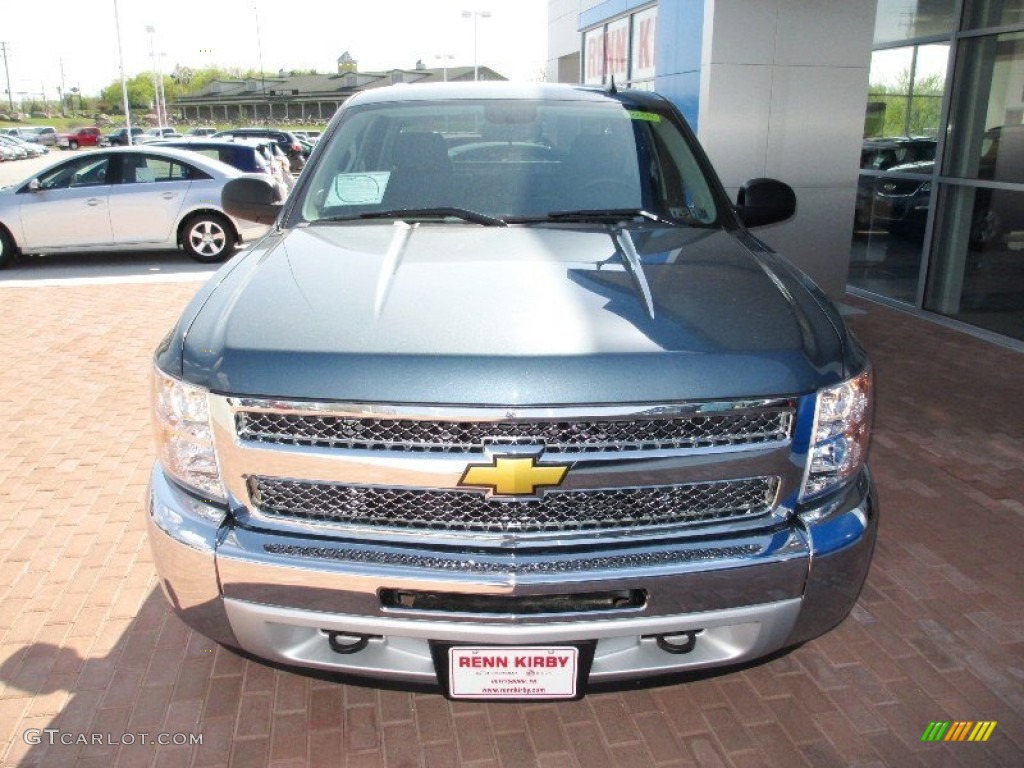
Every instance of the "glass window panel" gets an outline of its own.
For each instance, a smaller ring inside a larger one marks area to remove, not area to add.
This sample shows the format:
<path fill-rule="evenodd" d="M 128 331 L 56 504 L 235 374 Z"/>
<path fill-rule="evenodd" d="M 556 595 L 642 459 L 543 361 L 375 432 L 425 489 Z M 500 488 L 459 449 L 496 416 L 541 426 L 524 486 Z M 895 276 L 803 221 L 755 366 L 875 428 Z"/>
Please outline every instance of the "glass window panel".
<path fill-rule="evenodd" d="M 628 17 L 607 24 L 605 36 L 605 75 L 609 83 L 613 76 L 617 84 L 623 85 L 627 82 L 629 58 L 628 59 L 629 29 L 630 22 Z"/>
<path fill-rule="evenodd" d="M 951 114 L 951 130 L 945 170 L 946 175 L 975 179 L 1011 182 L 1024 182 L 1024 32 L 1004 35 L 975 38 L 963 41 L 957 69 L 955 94 Z"/>
<path fill-rule="evenodd" d="M 943 184 L 937 210 L 935 248 L 929 273 L 924 306 L 929 310 L 1017 339 L 1024 340 L 1024 192 L 978 188 Z"/>
<path fill-rule="evenodd" d="M 892 136 L 923 136 L 934 137 L 938 134 L 949 49 L 949 44 L 942 43 L 875 51 L 872 56 L 869 78 L 869 91 L 864 135 L 873 137 Z"/>
<path fill-rule="evenodd" d="M 916 303 L 924 234 L 931 191 L 930 179 L 906 175 L 882 177 L 863 175 L 858 180 L 857 200 L 848 281 L 853 286 L 900 301 Z"/>
<path fill-rule="evenodd" d="M 602 84 L 604 80 L 605 48 L 605 31 L 603 26 L 584 32 L 584 84 Z"/>
<path fill-rule="evenodd" d="M 880 45 L 934 35 L 950 35 L 954 24 L 953 16 L 954 0 L 878 0 L 874 38 L 874 45 Z"/>
<path fill-rule="evenodd" d="M 654 57 L 657 14 L 657 6 L 633 14 L 632 21 L 631 77 L 634 81 L 653 79 L 655 72 L 655 61 Z"/>
<path fill-rule="evenodd" d="M 967 0 L 964 13 L 965 27 L 971 29 L 1014 25 L 1024 23 L 1024 0 Z"/>

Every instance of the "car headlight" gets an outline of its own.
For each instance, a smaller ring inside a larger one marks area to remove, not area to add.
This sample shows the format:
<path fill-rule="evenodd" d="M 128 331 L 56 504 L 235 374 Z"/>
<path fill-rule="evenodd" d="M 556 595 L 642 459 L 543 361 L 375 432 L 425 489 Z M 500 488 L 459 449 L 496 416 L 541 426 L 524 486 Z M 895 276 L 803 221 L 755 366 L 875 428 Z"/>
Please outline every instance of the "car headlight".
<path fill-rule="evenodd" d="M 859 375 L 834 386 L 818 391 L 814 425 L 809 453 L 809 461 L 800 500 L 807 500 L 826 493 L 857 474 L 865 462 L 870 433 L 872 412 L 872 373 L 870 367 Z"/>
<path fill-rule="evenodd" d="M 153 386 L 153 401 L 154 423 L 159 459 L 165 471 L 177 481 L 214 500 L 224 500 L 226 495 L 220 475 L 214 446 L 207 399 L 209 390 L 169 376 L 154 367 Z"/>

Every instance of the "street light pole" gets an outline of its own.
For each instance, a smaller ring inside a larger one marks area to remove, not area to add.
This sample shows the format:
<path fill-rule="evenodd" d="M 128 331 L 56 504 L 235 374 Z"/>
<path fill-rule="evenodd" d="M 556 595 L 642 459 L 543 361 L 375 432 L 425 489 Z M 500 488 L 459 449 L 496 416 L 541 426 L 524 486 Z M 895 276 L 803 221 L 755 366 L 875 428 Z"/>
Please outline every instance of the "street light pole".
<path fill-rule="evenodd" d="M 454 55 L 450 54 L 439 54 L 434 56 L 434 60 L 441 60 L 443 69 L 443 82 L 447 82 L 447 70 L 448 66 L 447 62 L 454 59 Z"/>
<path fill-rule="evenodd" d="M 160 106 L 159 85 L 157 70 L 154 38 L 155 32 L 155 27 L 151 25 L 146 25 L 145 29 L 149 35 L 151 47 L 152 75 L 152 79 L 154 91 L 154 104 L 157 120 L 157 126 L 163 127 L 163 120 L 161 116 Z"/>
<path fill-rule="evenodd" d="M 126 80 L 125 78 L 119 19 L 118 5 L 117 0 L 113 0 L 119 61 L 120 77 L 121 81 L 123 105 L 125 116 L 125 123 L 127 131 L 126 140 L 129 147 L 134 143 L 131 130 L 130 111 Z"/>
<path fill-rule="evenodd" d="M 478 51 L 478 18 L 490 18 L 492 12 L 488 11 L 468 10 L 462 10 L 462 18 L 472 18 L 474 25 L 474 81 L 479 81 Z"/>

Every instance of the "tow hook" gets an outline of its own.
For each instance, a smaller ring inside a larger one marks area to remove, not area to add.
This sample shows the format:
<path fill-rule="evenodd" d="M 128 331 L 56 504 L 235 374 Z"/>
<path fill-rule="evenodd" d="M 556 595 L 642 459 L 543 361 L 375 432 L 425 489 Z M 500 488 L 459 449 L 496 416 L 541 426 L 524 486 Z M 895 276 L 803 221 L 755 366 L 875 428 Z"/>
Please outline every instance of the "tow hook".
<path fill-rule="evenodd" d="M 666 652 L 674 654 L 686 654 L 692 651 L 695 647 L 697 634 L 703 630 L 695 630 L 685 632 L 659 635 L 655 636 L 656 643 L 660 649 Z"/>
<path fill-rule="evenodd" d="M 371 636 L 369 635 L 351 634 L 343 632 L 327 630 L 321 630 L 326 634 L 330 648 L 335 652 L 341 654 L 353 654 L 362 650 L 366 647 Z"/>

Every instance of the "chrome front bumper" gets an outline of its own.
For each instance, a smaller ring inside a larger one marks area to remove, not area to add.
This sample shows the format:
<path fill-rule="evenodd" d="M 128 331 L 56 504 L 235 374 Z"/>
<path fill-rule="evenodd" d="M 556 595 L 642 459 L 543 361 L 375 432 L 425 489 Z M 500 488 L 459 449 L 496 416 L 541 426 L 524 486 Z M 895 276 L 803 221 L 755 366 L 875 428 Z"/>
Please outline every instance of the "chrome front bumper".
<path fill-rule="evenodd" d="M 432 683 L 437 681 L 429 642 L 525 645 L 597 641 L 590 682 L 613 681 L 749 661 L 824 633 L 848 615 L 866 578 L 877 529 L 877 507 L 867 472 L 823 509 L 804 510 L 798 524 L 707 541 L 690 537 L 593 553 L 545 550 L 471 554 L 405 545 L 388 548 L 351 541 L 312 539 L 304 535 L 261 532 L 234 526 L 224 508 L 196 498 L 176 487 L 155 465 L 148 495 L 149 535 L 163 591 L 182 620 L 214 640 L 278 662 L 392 680 Z M 381 590 L 404 590 L 434 594 L 535 596 L 640 589 L 646 597 L 641 606 L 565 614 L 521 614 L 424 611 L 383 605 Z M 694 649 L 682 655 L 661 650 L 656 637 L 697 631 Z M 327 641 L 330 632 L 370 637 L 364 649 L 352 654 L 336 653 Z"/>

